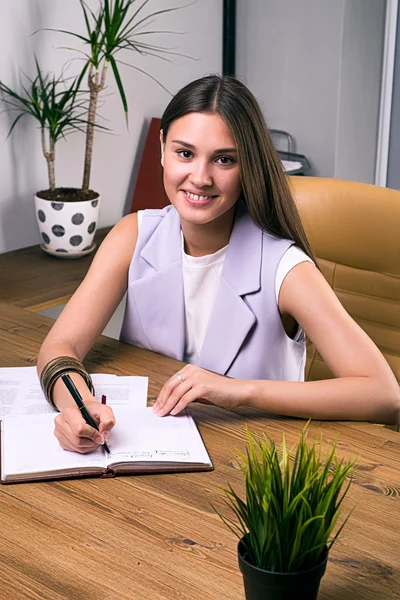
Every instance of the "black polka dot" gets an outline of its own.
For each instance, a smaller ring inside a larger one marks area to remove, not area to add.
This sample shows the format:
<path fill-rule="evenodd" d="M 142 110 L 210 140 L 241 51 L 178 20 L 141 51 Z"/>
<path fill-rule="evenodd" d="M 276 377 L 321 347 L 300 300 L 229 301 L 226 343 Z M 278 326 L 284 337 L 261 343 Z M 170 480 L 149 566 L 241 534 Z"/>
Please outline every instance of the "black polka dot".
<path fill-rule="evenodd" d="M 76 213 L 72 216 L 71 220 L 74 225 L 80 225 L 84 220 L 84 215 L 81 213 Z"/>
<path fill-rule="evenodd" d="M 89 234 L 93 233 L 94 229 L 95 231 L 96 226 L 96 222 L 92 222 L 88 227 L 87 231 L 88 231 Z"/>
<path fill-rule="evenodd" d="M 50 243 L 50 239 L 48 235 L 46 233 L 42 232 L 41 235 L 42 238 L 45 243 L 48 244 Z"/>
<path fill-rule="evenodd" d="M 52 202 L 51 205 L 54 210 L 59 211 L 63 208 L 64 204 L 65 203 L 59 202 Z"/>
<path fill-rule="evenodd" d="M 78 235 L 74 235 L 76 236 L 72 236 L 69 241 L 72 246 L 77 246 L 82 243 L 83 239 L 82 236 Z"/>
<path fill-rule="evenodd" d="M 57 237 L 61 237 L 65 234 L 65 230 L 63 226 L 61 225 L 57 225 L 57 224 L 53 226 L 52 229 L 53 234 Z"/>
<path fill-rule="evenodd" d="M 85 247 L 84 246 L 83 251 L 90 250 L 92 246 L 91 247 L 90 245 Z"/>
<path fill-rule="evenodd" d="M 67 253 L 68 251 L 66 249 L 60 248 L 55 250 L 57 251 L 55 252 L 63 253 Z"/>
<path fill-rule="evenodd" d="M 92 207 L 96 207 L 98 203 L 98 200 L 93 200 L 95 201 L 91 201 L 91 203 Z"/>
<path fill-rule="evenodd" d="M 45 222 L 46 218 L 46 217 L 45 213 L 41 210 L 39 210 L 38 213 L 38 218 L 40 222 Z"/>

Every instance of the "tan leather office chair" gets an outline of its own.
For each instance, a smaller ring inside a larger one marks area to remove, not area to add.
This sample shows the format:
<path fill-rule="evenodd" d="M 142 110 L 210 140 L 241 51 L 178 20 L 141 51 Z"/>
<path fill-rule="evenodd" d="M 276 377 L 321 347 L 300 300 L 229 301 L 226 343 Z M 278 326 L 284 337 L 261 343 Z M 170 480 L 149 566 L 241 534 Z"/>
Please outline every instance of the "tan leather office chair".
<path fill-rule="evenodd" d="M 327 280 L 348 312 L 366 332 L 380 349 L 400 384 L 400 192 L 362 183 L 314 177 L 291 177 L 291 184 L 305 229 L 322 271 Z M 306 380 L 315 380 L 333 376 L 315 349 L 310 343 L 307 354 Z"/>

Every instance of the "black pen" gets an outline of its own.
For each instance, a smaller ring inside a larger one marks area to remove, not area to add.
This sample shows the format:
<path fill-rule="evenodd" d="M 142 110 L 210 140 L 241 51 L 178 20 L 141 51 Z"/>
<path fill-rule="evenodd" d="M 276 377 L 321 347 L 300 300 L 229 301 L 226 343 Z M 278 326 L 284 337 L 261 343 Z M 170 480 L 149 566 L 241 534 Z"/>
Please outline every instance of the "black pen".
<path fill-rule="evenodd" d="M 77 405 L 81 412 L 82 416 L 87 424 L 99 431 L 98 427 L 96 423 L 91 415 L 87 409 L 79 392 L 71 378 L 68 374 L 60 376 Z M 110 450 L 105 441 L 102 446 L 107 453 L 110 454 Z"/>

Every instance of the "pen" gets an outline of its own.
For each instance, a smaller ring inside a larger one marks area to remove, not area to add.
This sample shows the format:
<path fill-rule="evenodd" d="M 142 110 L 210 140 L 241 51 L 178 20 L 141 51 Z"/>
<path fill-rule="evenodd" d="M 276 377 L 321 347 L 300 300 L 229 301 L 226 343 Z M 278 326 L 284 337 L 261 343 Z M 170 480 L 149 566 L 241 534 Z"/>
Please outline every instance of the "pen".
<path fill-rule="evenodd" d="M 81 412 L 82 416 L 87 424 L 99 431 L 98 427 L 92 416 L 90 414 L 86 407 L 80 394 L 71 378 L 68 374 L 66 374 L 61 376 L 63 381 L 77 405 Z M 104 441 L 103 446 L 104 450 L 108 453 L 110 452 L 108 445 Z"/>

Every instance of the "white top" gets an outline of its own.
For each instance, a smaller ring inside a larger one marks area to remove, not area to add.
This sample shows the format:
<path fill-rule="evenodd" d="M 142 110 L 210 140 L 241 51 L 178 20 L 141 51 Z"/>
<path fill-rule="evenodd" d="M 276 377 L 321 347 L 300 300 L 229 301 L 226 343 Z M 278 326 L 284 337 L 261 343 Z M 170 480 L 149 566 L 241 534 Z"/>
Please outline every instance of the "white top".
<path fill-rule="evenodd" d="M 196 365 L 204 339 L 208 323 L 217 292 L 228 245 L 213 254 L 199 257 L 195 257 L 185 254 L 183 234 L 182 237 L 182 264 L 185 307 L 185 346 L 184 361 Z M 300 249 L 293 245 L 286 250 L 279 263 L 276 274 L 275 283 L 275 292 L 277 305 L 282 283 L 289 271 L 298 264 L 305 261 L 314 262 Z M 287 356 L 287 367 L 283 370 L 289 374 L 288 380 L 298 381 L 304 378 L 298 371 L 298 357 Z M 140 229 L 144 211 L 138 211 L 138 229 Z M 293 339 L 298 340 L 303 333 L 300 327 Z M 304 364 L 301 369 L 304 373 Z"/>

